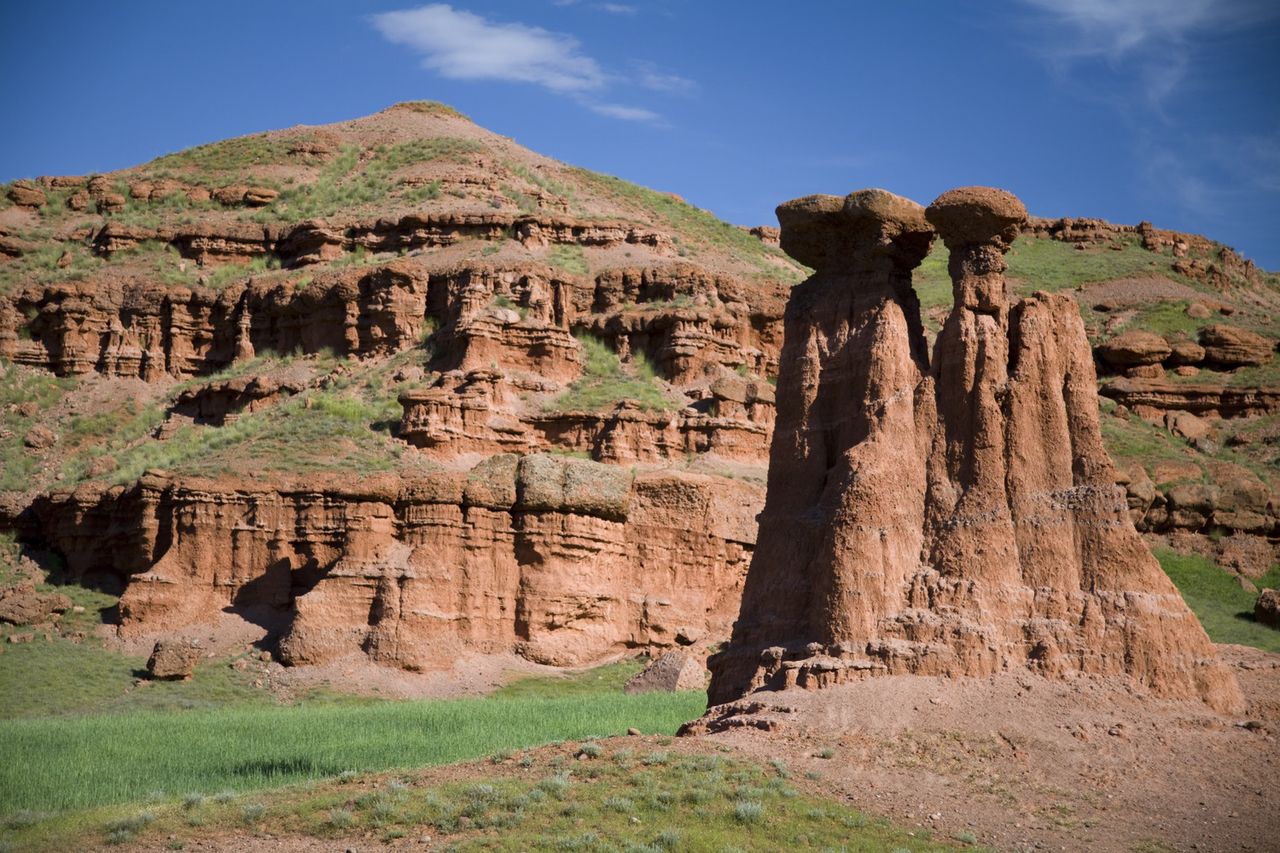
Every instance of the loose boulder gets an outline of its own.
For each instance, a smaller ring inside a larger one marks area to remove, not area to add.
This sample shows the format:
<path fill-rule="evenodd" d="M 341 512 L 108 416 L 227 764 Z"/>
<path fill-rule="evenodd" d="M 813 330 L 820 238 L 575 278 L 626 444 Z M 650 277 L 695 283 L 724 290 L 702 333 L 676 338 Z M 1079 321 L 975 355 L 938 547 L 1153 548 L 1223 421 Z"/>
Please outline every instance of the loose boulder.
<path fill-rule="evenodd" d="M 0 621 L 18 626 L 37 624 L 47 621 L 54 613 L 62 613 L 70 609 L 72 604 L 68 597 L 59 593 L 42 593 L 36 590 L 33 583 L 23 583 L 0 592 Z"/>
<path fill-rule="evenodd" d="M 1163 337 L 1143 329 L 1131 329 L 1120 334 L 1101 344 L 1097 349 L 1098 356 L 1109 365 L 1116 368 L 1124 368 L 1159 364 L 1171 355 L 1172 349 L 1170 345 Z"/>
<path fill-rule="evenodd" d="M 705 689 L 707 681 L 707 670 L 702 660 L 682 651 L 676 650 L 663 654 L 648 665 L 645 670 L 628 680 L 624 687 L 625 692 L 631 693 L 661 691 L 668 692 Z"/>
<path fill-rule="evenodd" d="M 200 644 L 193 640 L 179 638 L 158 641 L 155 645 L 147 664 L 147 670 L 150 678 L 162 680 L 182 680 L 191 678 L 202 653 Z"/>
<path fill-rule="evenodd" d="M 1254 610 L 1255 619 L 1260 623 L 1280 630 L 1280 590 L 1272 589 L 1264 589 L 1256 600 Z"/>

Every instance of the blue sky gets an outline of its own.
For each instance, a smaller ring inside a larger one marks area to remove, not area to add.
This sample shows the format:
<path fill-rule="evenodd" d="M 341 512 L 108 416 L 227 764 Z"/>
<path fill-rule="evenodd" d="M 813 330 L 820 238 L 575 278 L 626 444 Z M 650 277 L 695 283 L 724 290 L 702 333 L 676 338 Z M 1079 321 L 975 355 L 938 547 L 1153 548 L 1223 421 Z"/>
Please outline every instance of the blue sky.
<path fill-rule="evenodd" d="M 951 186 L 988 183 L 1018 193 L 1034 214 L 1102 217 L 1199 232 L 1235 246 L 1268 269 L 1280 269 L 1280 8 L 1273 0 L 904 0 L 783 3 L 697 0 L 459 0 L 448 5 L 401 2 L 62 2 L 0 5 L 0 75 L 6 124 L 0 136 L 0 178 L 112 170 L 199 143 L 258 130 L 349 119 L 406 99 L 437 99 L 453 105 L 483 125 L 549 156 L 673 192 L 738 224 L 772 223 L 775 204 L 798 195 L 880 186 L 926 203 Z"/>

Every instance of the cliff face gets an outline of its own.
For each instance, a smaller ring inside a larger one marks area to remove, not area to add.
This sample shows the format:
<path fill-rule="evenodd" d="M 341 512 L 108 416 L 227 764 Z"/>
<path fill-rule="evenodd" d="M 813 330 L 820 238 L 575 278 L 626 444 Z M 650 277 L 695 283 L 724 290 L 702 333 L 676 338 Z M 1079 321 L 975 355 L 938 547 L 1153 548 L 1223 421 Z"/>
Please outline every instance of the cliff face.
<path fill-rule="evenodd" d="M 497 455 L 465 474 L 442 474 L 424 479 L 374 478 L 353 487 L 327 483 L 259 488 L 243 482 L 145 477 L 133 486 L 53 493 L 32 508 L 51 545 L 68 556 L 71 571 L 84 575 L 112 573 L 126 585 L 120 604 L 120 628 L 126 635 L 177 632 L 229 611 L 280 633 L 279 656 L 287 664 L 313 664 L 360 652 L 388 664 L 414 669 L 448 668 L 462 650 L 518 653 L 538 662 L 571 666 L 630 651 L 696 642 L 727 633 L 754 540 L 758 487 L 721 478 L 668 472 L 631 475 L 624 469 L 565 457 Z"/>
<path fill-rule="evenodd" d="M 447 665 L 452 648 L 511 650 L 545 662 L 586 662 L 625 650 L 691 642 L 701 651 L 725 638 L 752 548 L 771 444 L 789 446 L 792 471 L 770 475 L 799 514 L 765 512 L 766 529 L 799 531 L 842 512 L 837 480 L 855 491 L 902 494 L 832 540 L 773 538 L 774 557 L 808 565 L 825 553 L 848 553 L 845 569 L 812 578 L 822 617 L 781 587 L 758 587 L 794 636 L 834 644 L 873 630 L 911 657 L 926 628 L 889 625 L 900 583 L 927 548 L 948 566 L 973 556 L 942 532 L 951 516 L 965 520 L 1025 501 L 995 488 L 1013 454 L 1047 454 L 1046 488 L 1067 489 L 1061 438 L 1024 446 L 1027 419 L 1082 418 L 1089 351 L 1078 352 L 1065 295 L 1011 298 L 1030 278 L 1000 277 L 990 245 L 958 252 L 960 313 L 928 289 L 930 228 L 878 197 L 843 221 L 823 199 L 788 207 L 787 250 L 820 275 L 792 289 L 806 271 L 777 248 L 777 229 L 740 230 L 672 197 L 541 158 L 437 105 L 412 104 L 328 128 L 297 128 L 205 146 L 110 175 L 46 178 L 11 187 L 0 213 L 0 527 L 63 555 L 75 577 L 110 576 L 123 586 L 122 633 L 177 633 L 228 608 L 274 633 L 282 659 L 303 664 L 357 651 L 402 667 Z M 1187 235 L 1089 220 L 1027 221 L 1009 261 L 1066 248 L 1096 264 L 1114 257 L 1144 271 L 1153 263 L 1180 282 L 1084 284 L 1074 292 L 1115 407 L 1103 430 L 1158 422 L 1181 454 L 1266 456 L 1276 400 L 1268 331 L 1269 279 L 1225 248 Z M 1128 511 L 1143 530 L 1219 542 L 1255 577 L 1271 564 L 1280 508 L 1261 466 L 1174 468 L 1131 457 L 1060 501 L 1077 504 L 1107 475 L 1126 486 Z M 1114 341 L 1158 299 L 1195 295 L 1197 340 Z M 1061 406 L 1003 414 L 1021 369 L 1071 387 Z M 538 496 L 541 475 L 611 484 L 614 503 Z M 982 548 L 1034 549 L 995 529 Z M 1052 356 L 1038 353 L 1036 334 L 1060 341 Z M 884 564 L 879 581 L 860 574 L 867 559 Z M 841 248 L 850 228 L 873 248 Z M 920 522 L 921 502 L 952 509 Z M 851 595 L 872 602 L 864 612 L 838 603 Z M 1096 434 L 1072 425 L 1071 440 L 1086 445 Z M 924 581 L 914 596 L 944 598 Z"/>
<path fill-rule="evenodd" d="M 1002 191 L 971 188 L 946 193 L 928 209 L 876 189 L 839 197 L 811 196 L 779 207 L 783 248 L 818 272 L 794 291 L 788 307 L 767 498 L 738 621 L 729 648 L 712 659 L 711 702 L 725 702 L 762 687 L 814 687 L 884 673 L 980 676 L 1026 666 L 1056 678 L 1075 674 L 1129 676 L 1159 695 L 1198 697 L 1225 711 L 1240 706 L 1240 693 L 1193 616 L 1134 530 L 1101 438 L 1092 355 L 1079 315 L 1070 299 L 1042 294 L 1011 303 L 1003 256 L 1027 216 L 1019 201 Z M 909 272 L 927 253 L 935 228 L 949 248 L 955 302 L 929 361 Z"/>

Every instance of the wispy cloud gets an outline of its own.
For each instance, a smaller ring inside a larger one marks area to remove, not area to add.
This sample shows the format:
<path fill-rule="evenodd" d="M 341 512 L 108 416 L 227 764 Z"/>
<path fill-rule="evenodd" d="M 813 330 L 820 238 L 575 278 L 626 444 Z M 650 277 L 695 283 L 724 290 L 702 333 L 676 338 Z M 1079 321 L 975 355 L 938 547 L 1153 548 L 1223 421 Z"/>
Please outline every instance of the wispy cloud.
<path fill-rule="evenodd" d="M 1149 107 L 1158 110 L 1185 80 L 1192 65 L 1197 40 L 1207 35 L 1244 28 L 1277 15 L 1279 11 L 1269 0 L 1069 0 L 1022 0 L 1042 14 L 1042 20 L 1050 25 L 1041 31 L 1045 59 L 1063 71 L 1080 62 L 1103 61 L 1120 74 L 1136 79 Z"/>
<path fill-rule="evenodd" d="M 646 109 L 627 106 L 619 104 L 603 103 L 586 103 L 587 107 L 598 114 L 623 120 L 657 124 L 662 122 L 661 115 Z"/>
<path fill-rule="evenodd" d="M 697 86 L 693 81 L 681 76 L 664 72 L 660 70 L 650 63 L 638 62 L 635 65 L 635 79 L 638 85 L 650 90 L 675 94 L 688 95 L 696 91 Z"/>
<path fill-rule="evenodd" d="M 633 15 L 639 12 L 638 7 L 622 3 L 606 2 L 581 4 L 581 0 L 553 0 L 553 5 L 563 7 L 583 5 L 588 8 L 613 14 L 624 15 Z"/>
<path fill-rule="evenodd" d="M 662 118 L 652 110 L 600 100 L 600 95 L 616 78 L 585 52 L 575 37 L 520 23 L 498 23 L 440 2 L 412 9 L 375 14 L 370 20 L 377 31 L 388 41 L 409 47 L 420 55 L 422 67 L 449 79 L 521 82 L 535 85 L 573 98 L 594 113 L 622 120 L 658 124 Z M 676 75 L 665 75 L 646 65 L 634 84 L 653 90 L 672 92 L 692 84 Z M 622 4 L 596 4 L 618 14 L 627 14 L 635 10 Z M 562 0 L 556 5 L 570 5 Z"/>

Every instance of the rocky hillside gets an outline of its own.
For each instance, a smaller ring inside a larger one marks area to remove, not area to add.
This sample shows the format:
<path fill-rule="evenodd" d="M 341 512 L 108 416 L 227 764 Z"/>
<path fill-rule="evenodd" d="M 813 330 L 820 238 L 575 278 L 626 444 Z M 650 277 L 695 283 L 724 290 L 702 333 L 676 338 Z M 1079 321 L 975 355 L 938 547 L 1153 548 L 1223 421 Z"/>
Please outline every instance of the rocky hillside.
<path fill-rule="evenodd" d="M 205 145 L 114 174 L 22 180 L 4 188 L 0 230 L 0 524 L 51 568 L 121 596 L 114 618 L 123 637 L 215 633 L 235 622 L 262 631 L 278 661 L 310 665 L 362 655 L 406 669 L 438 669 L 465 652 L 514 652 L 534 661 L 569 666 L 678 644 L 703 648 L 729 635 L 762 505 L 786 296 L 810 272 L 777 249 L 776 230 L 735 228 L 677 198 L 543 158 L 435 103 L 410 103 L 340 125 L 295 128 Z M 1280 381 L 1275 354 L 1280 282 L 1204 238 L 1088 220 L 1032 220 L 1007 255 L 1012 288 L 1074 294 L 1095 348 L 1105 409 L 1101 427 L 1140 528 L 1257 577 L 1276 559 Z M 930 345 L 952 302 L 944 251 L 937 246 L 914 275 Z"/>

